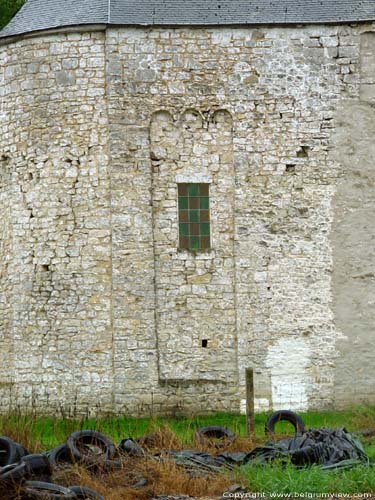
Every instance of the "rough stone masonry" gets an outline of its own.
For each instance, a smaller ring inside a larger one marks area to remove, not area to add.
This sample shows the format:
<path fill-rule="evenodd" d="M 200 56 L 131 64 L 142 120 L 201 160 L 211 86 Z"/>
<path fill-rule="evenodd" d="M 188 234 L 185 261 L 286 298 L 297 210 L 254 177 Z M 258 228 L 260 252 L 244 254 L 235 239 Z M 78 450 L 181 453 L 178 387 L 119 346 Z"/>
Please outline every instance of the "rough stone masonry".
<path fill-rule="evenodd" d="M 373 340 L 375 317 L 375 166 L 375 23 L 367 23 L 285 26 L 87 27 L 49 31 L 5 40 L 0 47 L 0 399 L 0 410 L 37 408 L 39 412 L 120 413 L 238 411 L 244 408 L 246 367 L 254 368 L 256 409 L 321 409 L 375 401 L 375 352 Z M 199 251 L 179 248 L 178 184 L 209 183 L 211 248 Z"/>

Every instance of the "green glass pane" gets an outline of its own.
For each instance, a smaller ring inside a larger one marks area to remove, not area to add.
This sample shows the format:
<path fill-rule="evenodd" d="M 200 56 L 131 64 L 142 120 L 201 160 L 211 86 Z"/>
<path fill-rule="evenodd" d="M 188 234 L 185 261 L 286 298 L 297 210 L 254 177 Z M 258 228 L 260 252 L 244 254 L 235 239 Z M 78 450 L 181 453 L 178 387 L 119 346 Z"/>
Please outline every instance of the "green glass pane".
<path fill-rule="evenodd" d="M 193 249 L 199 249 L 200 247 L 200 238 L 196 236 L 192 236 L 191 238 L 190 236 L 190 248 Z"/>
<path fill-rule="evenodd" d="M 197 184 L 189 184 L 188 187 L 188 192 L 189 196 L 199 196 L 199 185 Z"/>
<path fill-rule="evenodd" d="M 188 209 L 188 198 L 186 197 L 179 197 L 178 203 L 179 205 L 179 209 Z"/>
<path fill-rule="evenodd" d="M 209 198 L 207 197 L 201 197 L 200 200 L 200 209 L 209 209 Z"/>
<path fill-rule="evenodd" d="M 199 210 L 190 210 L 190 214 L 189 212 L 190 218 L 190 222 L 199 222 L 200 217 L 199 216 Z"/>
<path fill-rule="evenodd" d="M 188 236 L 189 234 L 189 224 L 183 223 L 181 223 L 179 224 L 180 236 Z"/>
<path fill-rule="evenodd" d="M 200 226 L 201 235 L 204 236 L 209 236 L 210 234 L 210 224 L 208 223 L 201 223 Z"/>

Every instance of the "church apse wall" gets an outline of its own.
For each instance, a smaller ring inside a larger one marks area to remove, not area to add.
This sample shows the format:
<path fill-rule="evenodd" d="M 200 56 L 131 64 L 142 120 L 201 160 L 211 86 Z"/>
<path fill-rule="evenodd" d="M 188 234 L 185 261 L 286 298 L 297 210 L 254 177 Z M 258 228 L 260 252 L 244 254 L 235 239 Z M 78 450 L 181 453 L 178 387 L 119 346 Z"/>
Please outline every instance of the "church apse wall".
<path fill-rule="evenodd" d="M 3 112 L 0 117 L 1 174 L 10 180 L 0 193 L 6 223 L 2 229 L 1 286 L 2 330 L 0 340 L 10 369 L 2 369 L 0 389 L 26 406 L 32 396 L 47 411 L 63 402 L 68 406 L 77 400 L 78 410 L 129 412 L 138 413 L 177 411 L 239 411 L 244 405 L 244 368 L 254 367 L 256 409 L 286 408 L 299 409 L 332 407 L 341 378 L 336 367 L 353 354 L 340 348 L 346 335 L 350 343 L 350 320 L 344 330 L 340 311 L 333 306 L 338 292 L 331 280 L 337 264 L 332 238 L 337 223 L 335 195 L 349 167 L 332 152 L 338 125 L 337 108 L 359 102 L 361 91 L 361 27 L 350 26 L 308 26 L 291 28 L 110 28 L 104 32 L 46 35 L 0 47 L 3 81 Z M 369 327 L 363 324 L 364 337 L 368 339 Z M 341 392 L 352 382 L 345 380 Z"/>
<path fill-rule="evenodd" d="M 358 33 L 345 27 L 310 27 L 298 29 L 121 29 L 108 31 L 107 56 L 111 73 L 109 86 L 110 124 L 113 134 L 111 153 L 116 163 L 116 179 L 126 178 L 132 199 L 136 188 L 146 208 L 142 226 L 129 220 L 126 229 L 133 250 L 118 263 L 124 270 L 138 263 L 149 285 L 136 290 L 130 280 L 118 309 L 126 322 L 135 316 L 150 335 L 149 348 L 141 354 L 136 345 L 144 345 L 138 322 L 128 340 L 133 346 L 132 362 L 125 363 L 126 349 L 119 351 L 119 363 L 130 375 L 137 366 L 137 357 L 153 369 L 143 369 L 138 378 L 145 404 L 165 406 L 167 401 L 189 407 L 215 404 L 224 409 L 243 406 L 245 367 L 255 367 L 256 408 L 285 407 L 329 407 L 333 401 L 334 367 L 337 354 L 336 343 L 339 336 L 331 308 L 332 255 L 329 237 L 333 217 L 331 202 L 341 167 L 328 156 L 335 106 L 342 99 L 356 99 L 358 92 Z M 211 248 L 205 251 L 191 252 L 179 248 L 178 187 L 180 183 L 209 183 L 211 215 Z M 211 154 L 211 147 L 218 146 L 209 121 L 217 110 L 223 110 L 232 122 L 232 141 Z M 221 233 L 221 223 L 217 209 L 229 215 L 226 229 Z M 218 321 L 215 308 L 226 301 L 227 313 Z M 136 295 L 133 314 L 126 306 L 125 295 Z M 149 304 L 150 290 L 154 282 L 156 303 Z M 147 303 L 155 312 L 154 317 L 145 312 Z M 142 245 L 145 253 L 140 252 L 139 237 L 143 227 Z M 154 387 L 152 396 L 146 392 L 147 383 Z M 235 357 L 230 343 L 233 338 L 235 342 Z M 220 259 L 220 252 L 226 252 L 227 259 Z"/>
<path fill-rule="evenodd" d="M 1 404 L 3 410 L 18 406 L 28 410 L 32 405 L 42 412 L 59 411 L 74 411 L 74 400 L 82 408 L 88 405 L 97 406 L 104 411 L 112 406 L 112 375 L 109 370 L 112 348 L 110 314 L 111 289 L 108 162 L 105 94 L 104 33 L 80 34 L 60 34 L 21 41 L 1 48 L 2 106 L 0 117 L 0 159 L 2 180 L 1 194 L 3 219 L 0 249 L 4 249 L 1 255 L 1 345 L 7 348 L 1 350 L 0 385 L 5 394 Z"/>

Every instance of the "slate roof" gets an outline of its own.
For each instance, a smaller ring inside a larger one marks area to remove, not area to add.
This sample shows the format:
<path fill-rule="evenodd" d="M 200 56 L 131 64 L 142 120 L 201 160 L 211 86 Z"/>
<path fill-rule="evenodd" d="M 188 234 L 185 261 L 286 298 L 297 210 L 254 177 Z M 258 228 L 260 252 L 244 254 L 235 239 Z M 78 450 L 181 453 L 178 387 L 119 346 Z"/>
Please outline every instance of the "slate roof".
<path fill-rule="evenodd" d="M 375 20 L 375 0 L 29 0 L 11 21 L 0 33 L 0 38 L 60 27 L 98 24 L 113 25 L 212 25 L 308 24 L 337 23 Z"/>

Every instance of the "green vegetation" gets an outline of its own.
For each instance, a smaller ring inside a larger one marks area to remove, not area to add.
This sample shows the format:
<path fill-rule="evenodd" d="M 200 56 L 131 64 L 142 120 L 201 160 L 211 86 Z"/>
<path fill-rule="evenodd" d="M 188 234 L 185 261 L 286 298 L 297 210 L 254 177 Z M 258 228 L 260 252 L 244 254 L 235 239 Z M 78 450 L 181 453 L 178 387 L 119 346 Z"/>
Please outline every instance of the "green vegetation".
<path fill-rule="evenodd" d="M 373 467 L 358 466 L 351 469 L 342 470 L 322 471 L 319 467 L 315 466 L 299 470 L 291 465 L 273 464 L 275 465 L 257 466 L 243 466 L 237 474 L 237 480 L 243 484 L 246 484 L 252 492 L 263 492 L 267 494 L 277 493 L 296 494 L 342 493 L 346 494 L 355 493 L 369 493 L 375 492 L 375 471 Z"/>
<path fill-rule="evenodd" d="M 239 438 L 237 443 L 231 446 L 232 451 L 247 451 L 265 442 L 264 425 L 268 414 L 256 414 L 255 428 L 256 436 L 252 439 L 246 438 L 246 423 L 244 415 L 218 414 L 210 416 L 137 418 L 123 417 L 118 418 L 110 417 L 98 419 L 77 419 L 25 416 L 17 415 L 0 417 L 0 434 L 6 435 L 24 444 L 32 451 L 46 450 L 64 442 L 71 432 L 81 429 L 93 429 L 101 431 L 108 435 L 117 443 L 125 437 L 137 437 L 150 432 L 159 432 L 162 437 L 163 446 L 169 447 L 167 443 L 188 448 L 195 448 L 194 433 L 197 428 L 208 425 L 224 425 L 235 431 Z M 360 493 L 375 492 L 375 471 L 373 467 L 358 466 L 352 469 L 323 471 L 316 467 L 310 467 L 299 471 L 290 464 L 277 462 L 269 465 L 246 465 L 231 473 L 225 472 L 224 476 L 230 474 L 230 481 L 241 483 L 253 492 L 280 493 Z M 307 427 L 346 427 L 350 432 L 365 429 L 375 429 L 375 407 L 356 407 L 346 411 L 314 412 L 300 413 Z M 375 437 L 362 438 L 369 459 L 375 462 Z M 289 424 L 279 423 L 276 429 L 279 437 L 292 432 Z M 209 448 L 210 453 L 216 451 Z"/>
<path fill-rule="evenodd" d="M 147 417 L 141 418 L 125 417 L 107 417 L 98 419 L 92 418 L 43 417 L 16 415 L 0 416 L 0 434 L 26 435 L 46 448 L 52 447 L 64 441 L 71 432 L 84 428 L 102 431 L 116 441 L 125 437 L 138 437 L 146 433 L 161 427 L 168 427 L 177 437 L 184 444 L 191 446 L 195 430 L 200 427 L 211 425 L 222 425 L 230 428 L 240 437 L 246 436 L 246 420 L 244 415 L 218 413 L 213 415 L 188 417 Z M 345 411 L 335 411 L 298 413 L 303 419 L 307 428 L 322 427 L 346 427 L 350 432 L 366 428 L 375 428 L 375 407 L 356 407 Z M 265 442 L 264 425 L 268 414 L 260 413 L 255 416 L 255 433 L 257 442 Z M 290 434 L 293 430 L 289 423 L 280 422 L 276 429 L 279 435 Z"/>
<path fill-rule="evenodd" d="M 25 0 L 0 0 L 0 29 L 7 25 L 12 18 L 22 6 L 25 2 Z"/>

